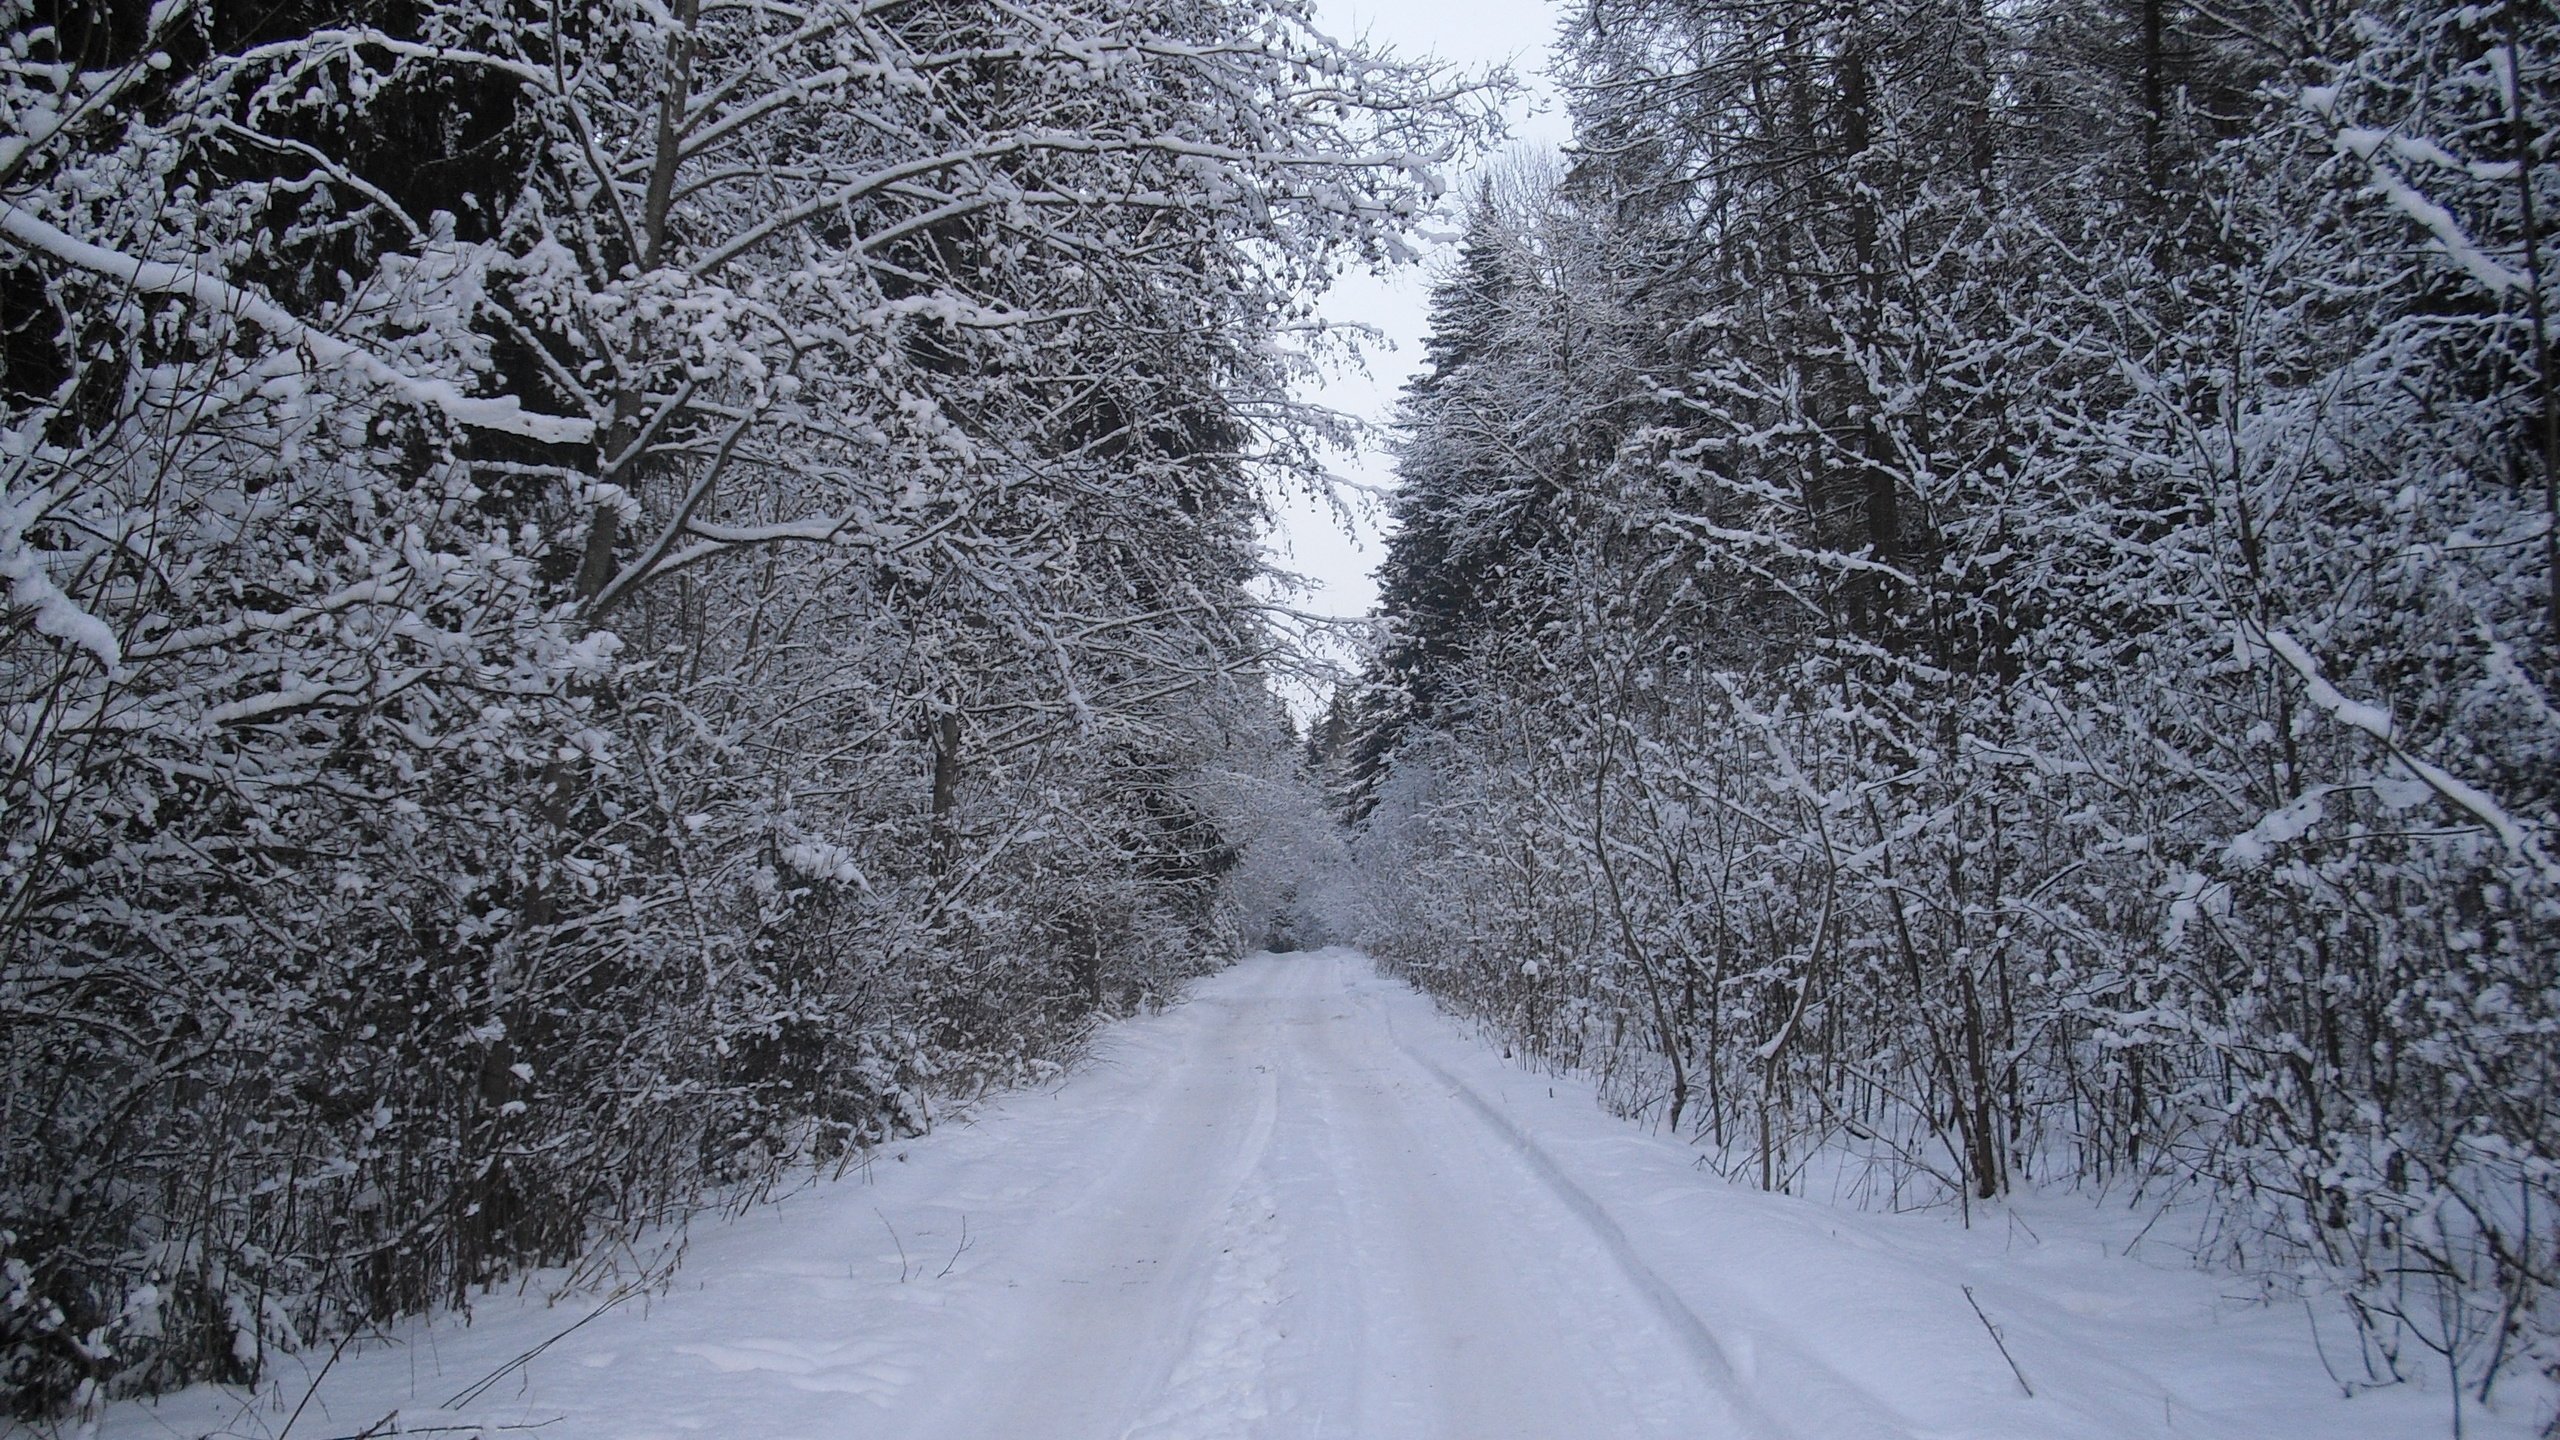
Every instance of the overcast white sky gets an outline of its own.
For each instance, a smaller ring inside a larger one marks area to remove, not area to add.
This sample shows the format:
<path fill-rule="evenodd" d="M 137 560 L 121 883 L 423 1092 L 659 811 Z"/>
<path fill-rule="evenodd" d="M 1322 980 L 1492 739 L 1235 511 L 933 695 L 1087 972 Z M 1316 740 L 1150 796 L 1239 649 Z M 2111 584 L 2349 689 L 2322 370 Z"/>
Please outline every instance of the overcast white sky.
<path fill-rule="evenodd" d="M 1550 0 L 1317 0 L 1317 24 L 1338 39 L 1366 38 L 1405 56 L 1436 55 L 1474 69 L 1509 63 L 1529 89 L 1509 109 L 1514 142 L 1551 147 L 1564 141 L 1569 129 L 1543 74 L 1559 12 Z M 1312 398 L 1383 427 L 1399 391 L 1421 360 L 1432 265 L 1424 263 L 1386 276 L 1349 275 L 1326 298 L 1322 310 L 1331 319 L 1369 324 L 1386 332 L 1387 341 L 1371 347 L 1366 373 L 1341 373 L 1311 392 Z M 1352 617 L 1368 614 L 1378 595 L 1371 573 L 1380 557 L 1378 506 L 1368 502 L 1349 533 L 1322 505 L 1303 499 L 1285 507 L 1270 543 L 1280 567 L 1307 576 L 1315 587 L 1293 602 L 1312 614 Z M 1384 487 L 1393 483 L 1380 432 L 1360 454 L 1337 457 L 1337 472 L 1360 485 Z M 1452 194 L 1466 192 L 1465 176 L 1450 176 Z"/>

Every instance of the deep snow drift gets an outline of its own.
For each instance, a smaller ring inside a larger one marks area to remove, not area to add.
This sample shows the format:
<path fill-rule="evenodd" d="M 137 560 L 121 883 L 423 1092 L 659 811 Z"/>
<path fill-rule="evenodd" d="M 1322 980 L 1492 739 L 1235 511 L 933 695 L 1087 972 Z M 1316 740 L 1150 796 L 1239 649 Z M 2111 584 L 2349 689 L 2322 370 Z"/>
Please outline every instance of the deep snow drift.
<path fill-rule="evenodd" d="M 894 1440 L 1146 1440 L 1729 1436 L 1743 1440 L 2173 1436 L 2271 1440 L 2443 1433 L 2445 1397 L 2407 1388 L 2346 1401 L 2324 1374 L 2303 1315 L 2222 1298 L 2215 1277 L 2117 1256 L 2130 1224 L 2077 1202 L 2038 1201 L 1961 1229 L 1948 1216 L 1874 1216 L 1732 1188 L 1698 1172 L 1686 1147 L 1608 1119 L 1582 1086 L 1515 1070 L 1354 952 L 1249 958 L 1169 1013 L 1115 1027 L 1090 1065 L 1057 1088 L 988 1104 L 971 1122 L 880 1153 L 867 1171 L 697 1232 L 670 1292 L 616 1306 L 502 1375 L 501 1368 L 597 1308 L 597 1298 L 484 1300 L 471 1323 L 418 1323 L 389 1344 L 338 1358 L 289 1431 L 293 1438 L 520 1430 L 551 1440 L 696 1436 Z M 103 1435 L 276 1436 L 305 1396 L 307 1373 L 253 1402 L 209 1388 L 109 1411 Z M 2469 1417 L 2471 1435 L 2528 1432 L 2523 1402 L 2506 1418 Z M 2016 1374 L 1967 1299 L 1967 1286 L 2015 1359 Z"/>

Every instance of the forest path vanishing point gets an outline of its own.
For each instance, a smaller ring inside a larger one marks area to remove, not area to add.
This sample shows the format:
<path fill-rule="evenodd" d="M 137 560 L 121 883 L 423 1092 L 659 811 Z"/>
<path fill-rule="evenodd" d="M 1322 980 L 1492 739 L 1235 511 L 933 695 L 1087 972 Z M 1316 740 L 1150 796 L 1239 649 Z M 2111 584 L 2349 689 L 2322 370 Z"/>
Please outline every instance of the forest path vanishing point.
<path fill-rule="evenodd" d="M 1695 1149 L 1602 1115 L 1585 1085 L 1519 1070 L 1351 951 L 1255 957 L 1199 985 L 1186 1004 L 1106 1031 L 1095 1059 L 1056 1087 L 1001 1099 L 930 1136 L 882 1148 L 865 1171 L 698 1230 L 670 1289 L 595 1317 L 511 1371 L 505 1367 L 596 1306 L 591 1294 L 544 1306 L 493 1296 L 468 1327 L 440 1321 L 335 1363 L 288 1437 L 399 1434 L 529 1426 L 541 1437 L 905 1440 L 1637 1440 L 1907 1440 L 1911 1437 L 2349 1436 L 2435 1433 L 2440 1401 L 2411 1391 L 2344 1402 L 2319 1372 L 2301 1316 L 2218 1301 L 2213 1277 L 2122 1258 L 2084 1201 L 1958 1227 L 1950 1216 L 1877 1216 L 1731 1186 L 1697 1170 Z M 276 1435 L 308 1384 L 289 1380 L 253 1411 L 210 1388 L 109 1412 L 105 1435 Z"/>

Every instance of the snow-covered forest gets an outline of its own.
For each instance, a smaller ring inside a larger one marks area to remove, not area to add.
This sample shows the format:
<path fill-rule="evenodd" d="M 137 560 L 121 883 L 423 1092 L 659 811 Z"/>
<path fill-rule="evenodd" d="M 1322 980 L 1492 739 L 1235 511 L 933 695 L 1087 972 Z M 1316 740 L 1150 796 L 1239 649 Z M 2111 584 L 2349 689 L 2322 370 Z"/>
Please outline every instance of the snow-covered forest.
<path fill-rule="evenodd" d="M 1220 894 L 1296 782 L 1270 680 L 1278 636 L 1254 594 L 1262 497 L 1310 475 L 1324 423 L 1289 398 L 1310 297 L 1338 267 L 1397 258 L 1475 121 L 1450 76 L 1327 41 L 1292 4 L 847 0 L 1 1 L 9 50 L 0 63 L 0 568 L 8 586 L 0 693 L 0 1386 L 22 1414 L 203 1378 L 250 1380 L 271 1355 L 446 1302 L 522 1267 L 599 1258 L 646 1225 L 927 1124 L 932 1102 L 1043 1071 L 1099 1011 L 1127 1011 L 1242 948 Z"/>
<path fill-rule="evenodd" d="M 1600 1073 L 1615 1104 L 1694 1140 L 1735 1181 L 1776 1190 L 1843 1166 L 1874 1204 L 1975 1204 L 2050 1185 L 2202 1208 L 2201 1252 L 2285 1302 L 2344 1294 L 2358 1336 L 2328 1357 L 2347 1386 L 2424 1373 L 2482 1400 L 2560 1360 L 2560 707 L 2560 393 L 2552 365 L 2560 16 L 2525 4 L 1593 0 L 1568 9 L 1561 46 L 1577 141 L 1560 163 L 1521 162 L 1472 194 L 1461 258 L 1437 290 L 1429 366 L 1407 395 L 1380 658 L 1314 737 L 1355 817 L 1370 948 L 1538 1056 Z"/>
<path fill-rule="evenodd" d="M 2411 1379 L 2477 1413 L 2560 1378 L 2560 247 L 2560 13 L 2524 0 L 1574 0 L 1556 11 L 1573 144 L 1489 165 L 1500 80 L 1333 36 L 1296 0 L 0 0 L 0 1409 L 46 1422 L 205 1382 L 269 1388 L 508 1280 L 658 1294 L 692 1217 L 866 1164 L 987 1093 L 1056 1077 L 1097 1032 L 1263 944 L 1359 943 L 1399 976 L 1683 1151 L 1586 1145 L 1558 1108 L 1512 1113 L 1501 1070 L 1351 952 L 1247 965 L 1128 1045 L 1135 1059 L 1019 1146 L 1043 1187 L 1076 1184 L 1084 1150 L 1126 1152 L 1053 1232 L 992 1130 L 889 1188 L 960 1232 L 934 1280 L 1061 1347 L 1042 1364 L 1101 1434 L 1268 1435 L 1289 1324 L 1355 1371 L 1363 1322 L 1435 1365 L 1395 1317 L 1499 1331 L 1465 1399 L 1493 1426 L 1567 1425 L 1583 1402 L 1547 1380 L 1651 1355 L 1623 1387 L 1652 1433 L 1788 1434 L 1781 1384 L 1856 1434 L 1952 1433 L 2034 1387 L 1969 1283 L 1961 1359 L 1874 1376 L 1818 1345 L 1724 1347 L 1696 1297 L 1723 1270 L 1854 1295 L 1865 1252 L 1784 1249 L 1732 1267 L 1661 1198 L 1699 1154 L 1730 1186 L 1965 1218 L 2053 1194 L 2173 1221 L 2227 1289 L 2309 1313 L 2330 1399 Z M 1455 237 L 1401 421 L 1376 640 L 1299 742 L 1283 697 L 1321 670 L 1262 540 L 1281 496 L 1321 494 L 1346 425 L 1302 397 L 1345 348 L 1319 307 L 1334 277 L 1412 261 L 1436 229 Z M 1117 1245 L 1196 1259 L 1192 1286 L 1002 1312 L 1011 1262 L 1067 1284 Z M 1493 1255 L 1533 1244 L 1555 1285 L 1623 1273 L 1570 1357 Z M 1893 1269 L 1894 1335 L 1929 1346 L 1956 1247 Z M 2018 1434 L 2122 1434 L 2108 1372 L 2081 1366 L 2066 1430 L 2029 1411 Z M 2059 1357 L 2106 1323 L 1984 1282 Z M 1448 1419 L 1377 1383 L 1358 1412 L 1400 1437 Z M 1812 1232 L 1751 1195 L 1714 1214 L 1792 1247 Z M 755 1324 L 764 1255 L 737 1243 L 726 1319 Z M 1158 1374 L 1144 1418 L 1075 1349 Z M 883 1210 L 899 1295 L 923 1271 Z M 1042 1393 L 997 1395 L 1042 1440 Z"/>

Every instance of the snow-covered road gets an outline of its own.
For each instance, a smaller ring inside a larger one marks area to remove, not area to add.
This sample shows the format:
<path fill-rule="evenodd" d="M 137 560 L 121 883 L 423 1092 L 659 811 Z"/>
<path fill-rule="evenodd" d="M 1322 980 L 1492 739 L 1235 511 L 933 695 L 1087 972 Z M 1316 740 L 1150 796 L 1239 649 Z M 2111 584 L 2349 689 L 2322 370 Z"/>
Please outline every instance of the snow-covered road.
<path fill-rule="evenodd" d="M 1422 1437 L 1745 1434 L 1722 1397 L 1722 1363 L 1686 1316 L 1663 1316 L 1591 1226 L 1452 1085 L 1399 1044 L 1392 1016 L 1345 956 L 1254 961 L 1198 996 L 1170 1066 L 1126 1067 L 1095 1084 L 1082 1144 L 1062 1147 L 1054 1212 L 1001 1242 L 990 1233 L 984 1271 L 1012 1289 L 937 1413 L 915 1433 L 939 1438 L 1263 1435 Z M 947 1212 L 917 1219 L 947 1232 L 957 1221 Z"/>
<path fill-rule="evenodd" d="M 545 1306 L 493 1296 L 467 1329 L 445 1321 L 337 1362 L 290 1434 L 315 1438 L 526 1425 L 545 1440 L 713 1436 L 871 1440 L 1423 1440 L 1636 1440 L 1909 1440 L 1913 1437 L 2356 1436 L 2442 1433 L 2442 1399 L 2406 1389 L 2346 1402 L 2321 1373 L 2302 1314 L 2220 1299 L 2214 1278 L 2113 1254 L 2124 1226 L 2077 1201 L 2009 1211 L 1968 1231 L 1943 1215 L 1885 1217 L 1736 1189 L 1697 1172 L 1689 1148 L 1606 1118 L 1581 1085 L 1518 1071 L 1354 953 L 1256 957 L 1200 985 L 1186 1005 L 1108 1031 L 1095 1062 L 1055 1089 L 1008 1097 L 929 1137 L 883 1151 L 867 1171 L 698 1231 L 672 1289 L 597 1316 L 454 1409 L 438 1408 L 595 1308 L 592 1295 Z M 295 1382 L 252 1407 L 208 1389 L 110 1413 L 108 1435 L 277 1435 L 305 1387 Z M 2032 1399 L 1967 1302 L 1967 1285 L 2003 1333 Z"/>

